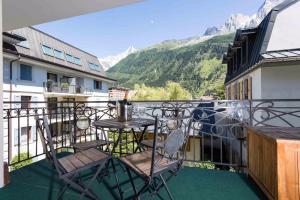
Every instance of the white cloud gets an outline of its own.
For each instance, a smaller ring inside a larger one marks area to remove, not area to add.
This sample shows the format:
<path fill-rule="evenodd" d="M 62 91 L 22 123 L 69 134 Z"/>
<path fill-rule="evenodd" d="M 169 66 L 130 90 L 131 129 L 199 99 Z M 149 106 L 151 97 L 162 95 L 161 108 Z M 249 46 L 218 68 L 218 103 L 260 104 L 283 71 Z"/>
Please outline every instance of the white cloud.
<path fill-rule="evenodd" d="M 156 22 L 153 20 L 148 21 L 151 23 L 149 24 L 154 24 Z"/>

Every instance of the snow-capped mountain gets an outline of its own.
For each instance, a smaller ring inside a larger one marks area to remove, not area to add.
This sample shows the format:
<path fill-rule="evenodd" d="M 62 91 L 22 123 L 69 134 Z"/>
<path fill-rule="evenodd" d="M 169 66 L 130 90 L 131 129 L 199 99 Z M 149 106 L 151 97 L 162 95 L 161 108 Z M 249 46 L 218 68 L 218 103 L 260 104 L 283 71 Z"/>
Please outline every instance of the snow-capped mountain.
<path fill-rule="evenodd" d="M 105 71 L 106 71 L 113 66 L 123 59 L 127 57 L 129 55 L 138 51 L 138 49 L 137 49 L 132 46 L 131 46 L 123 52 L 117 55 L 105 57 L 106 58 L 99 58 L 99 61 L 102 66 L 104 70 Z"/>
<path fill-rule="evenodd" d="M 151 46 L 145 49 L 158 48 L 163 48 L 174 49 L 185 46 L 196 44 L 207 40 L 217 35 L 222 35 L 232 33 L 239 29 L 249 28 L 258 26 L 259 24 L 270 11 L 274 7 L 285 1 L 286 0 L 265 0 L 264 4 L 259 8 L 257 12 L 250 16 L 242 14 L 233 14 L 227 19 L 223 25 L 219 27 L 213 26 L 208 28 L 202 36 L 196 36 L 184 39 L 178 40 L 167 40 L 155 45 Z M 129 55 L 137 51 L 139 51 L 132 46 L 125 51 L 115 56 L 109 56 L 105 58 L 99 60 L 105 71 L 116 64 L 121 60 L 125 58 Z"/>
<path fill-rule="evenodd" d="M 264 18 L 271 10 L 271 9 L 286 0 L 265 0 L 264 4 L 260 7 L 256 13 L 250 16 L 241 14 L 232 14 L 225 22 L 222 26 L 218 27 L 214 26 L 207 28 L 203 36 L 196 36 L 184 39 L 178 40 L 170 40 L 164 41 L 160 43 L 147 48 L 147 49 L 152 48 L 159 48 L 161 47 L 173 49 L 185 46 L 196 44 L 207 40 L 217 35 L 222 35 L 232 33 L 239 29 L 249 28 L 258 26 L 259 24 Z"/>
<path fill-rule="evenodd" d="M 209 28 L 205 31 L 204 35 L 219 35 L 231 33 L 239 29 L 249 28 L 258 26 L 259 24 L 270 11 L 272 8 L 285 1 L 286 0 L 265 0 L 264 4 L 258 9 L 257 13 L 254 14 L 250 16 L 241 14 L 234 14 L 230 16 L 222 26 L 218 27 L 218 28 L 214 26 Z"/>

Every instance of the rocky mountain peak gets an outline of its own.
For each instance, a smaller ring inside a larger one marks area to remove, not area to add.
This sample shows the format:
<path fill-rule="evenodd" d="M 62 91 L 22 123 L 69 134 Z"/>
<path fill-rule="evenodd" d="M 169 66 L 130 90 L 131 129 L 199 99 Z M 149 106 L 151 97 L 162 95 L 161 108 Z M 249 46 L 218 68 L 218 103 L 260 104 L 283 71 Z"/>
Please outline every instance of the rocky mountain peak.
<path fill-rule="evenodd" d="M 264 18 L 271 10 L 274 7 L 285 1 L 286 0 L 265 0 L 264 4 L 260 7 L 256 13 L 250 16 L 241 14 L 234 14 L 229 17 L 222 26 L 216 29 L 215 27 L 208 28 L 205 32 L 204 35 L 211 35 L 212 29 L 215 34 L 215 35 L 219 35 L 226 34 L 234 32 L 238 29 L 241 29 L 255 27 L 259 25 L 259 24 Z"/>

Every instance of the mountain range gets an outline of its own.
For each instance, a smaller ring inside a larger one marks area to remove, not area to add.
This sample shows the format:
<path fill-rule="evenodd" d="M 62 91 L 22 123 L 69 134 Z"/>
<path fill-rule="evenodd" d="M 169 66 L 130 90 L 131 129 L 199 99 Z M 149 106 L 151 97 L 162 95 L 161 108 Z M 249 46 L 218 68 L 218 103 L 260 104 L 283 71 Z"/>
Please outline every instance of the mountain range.
<path fill-rule="evenodd" d="M 222 26 L 218 27 L 214 26 L 208 27 L 202 36 L 194 36 L 189 38 L 177 40 L 175 39 L 171 40 L 167 40 L 155 45 L 153 45 L 142 50 L 147 50 L 155 48 L 161 48 L 174 49 L 186 46 L 193 45 L 203 42 L 212 38 L 218 35 L 224 35 L 229 34 L 234 32 L 238 29 L 242 29 L 255 27 L 259 24 L 272 8 L 283 2 L 285 0 L 265 0 L 264 4 L 259 8 L 257 12 L 252 15 L 245 15 L 240 13 L 236 14 L 232 14 L 225 22 Z M 123 52 L 119 54 L 113 56 L 109 56 L 105 58 L 99 58 L 100 63 L 105 71 L 106 71 L 131 54 L 140 51 L 132 46 L 131 46 Z"/>
<path fill-rule="evenodd" d="M 218 27 L 213 26 L 208 28 L 207 29 L 204 34 L 205 36 L 212 35 L 221 35 L 230 33 L 234 32 L 238 29 L 252 28 L 258 26 L 259 24 L 270 11 L 272 8 L 278 5 L 284 1 L 285 0 L 265 0 L 264 4 L 260 7 L 256 13 L 250 16 L 238 13 L 239 14 L 234 14 L 230 16 L 222 26 Z"/>
<path fill-rule="evenodd" d="M 227 50 L 228 44 L 232 42 L 234 37 L 233 33 L 236 29 L 253 27 L 257 26 L 272 8 L 284 0 L 266 0 L 256 13 L 250 16 L 239 14 L 231 15 L 222 26 L 208 28 L 202 36 L 193 37 L 182 40 L 168 40 L 130 54 L 121 60 L 107 71 L 107 75 L 118 80 L 118 84 L 125 87 L 135 88 L 135 84 L 144 85 L 154 87 L 164 87 L 168 81 L 172 81 L 178 83 L 185 89 L 192 94 L 193 98 L 199 98 L 203 96 L 214 94 L 224 98 L 224 81 L 226 74 L 226 65 L 222 65 L 222 56 Z"/>

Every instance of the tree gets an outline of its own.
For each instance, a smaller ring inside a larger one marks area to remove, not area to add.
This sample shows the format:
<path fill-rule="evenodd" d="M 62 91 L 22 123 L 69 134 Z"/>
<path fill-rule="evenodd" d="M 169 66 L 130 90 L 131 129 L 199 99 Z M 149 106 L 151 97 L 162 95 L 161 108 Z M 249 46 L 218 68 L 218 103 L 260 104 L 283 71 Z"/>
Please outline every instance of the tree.
<path fill-rule="evenodd" d="M 147 86 L 144 84 L 138 85 L 140 84 L 136 84 L 134 88 L 135 88 L 135 93 L 132 98 L 132 100 L 141 100 L 139 101 L 146 100 L 188 100 L 193 99 L 191 95 L 188 91 L 181 87 L 182 86 L 178 83 L 172 82 L 173 81 L 168 81 L 165 86 L 166 87 L 155 87 Z"/>

